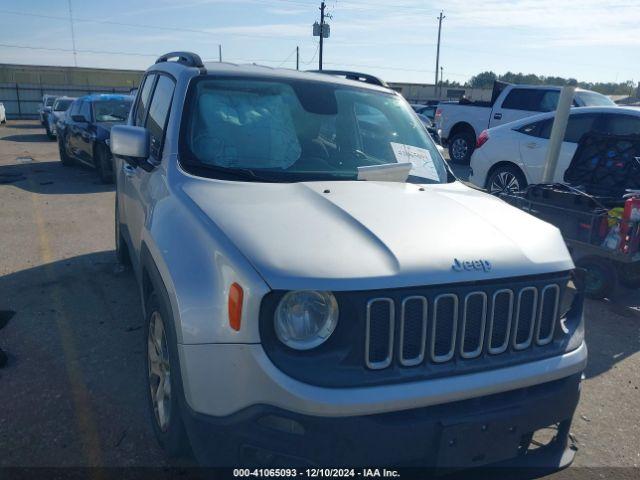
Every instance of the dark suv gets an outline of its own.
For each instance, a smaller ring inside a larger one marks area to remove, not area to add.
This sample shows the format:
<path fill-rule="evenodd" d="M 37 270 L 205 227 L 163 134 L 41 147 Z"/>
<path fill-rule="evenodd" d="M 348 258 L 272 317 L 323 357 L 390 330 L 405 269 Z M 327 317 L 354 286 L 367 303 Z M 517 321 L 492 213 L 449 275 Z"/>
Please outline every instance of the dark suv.
<path fill-rule="evenodd" d="M 65 165 L 71 165 L 76 161 L 90 166 L 95 167 L 102 182 L 107 183 L 113 183 L 113 163 L 109 145 L 110 131 L 112 126 L 126 122 L 133 99 L 129 95 L 113 94 L 95 94 L 82 97 L 74 101 L 63 118 L 58 122 L 58 142 L 61 162 Z"/>

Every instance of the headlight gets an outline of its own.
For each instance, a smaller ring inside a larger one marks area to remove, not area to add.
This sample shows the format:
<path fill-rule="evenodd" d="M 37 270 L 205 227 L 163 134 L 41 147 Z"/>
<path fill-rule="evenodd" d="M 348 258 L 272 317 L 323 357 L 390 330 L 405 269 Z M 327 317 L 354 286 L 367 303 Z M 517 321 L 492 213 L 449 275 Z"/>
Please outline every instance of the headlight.
<path fill-rule="evenodd" d="M 281 300 L 275 312 L 274 324 L 277 337 L 283 343 L 289 347 L 298 350 L 308 350 L 316 347 L 326 341 L 333 332 L 337 324 L 339 311 L 336 299 L 331 292 L 309 291 L 293 291 L 286 294 Z"/>

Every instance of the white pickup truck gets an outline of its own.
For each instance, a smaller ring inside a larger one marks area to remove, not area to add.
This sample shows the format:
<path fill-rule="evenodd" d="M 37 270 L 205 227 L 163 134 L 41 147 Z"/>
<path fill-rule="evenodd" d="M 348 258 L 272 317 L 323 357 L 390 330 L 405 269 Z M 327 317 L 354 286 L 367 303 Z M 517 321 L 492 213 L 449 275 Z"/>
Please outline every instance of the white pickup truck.
<path fill-rule="evenodd" d="M 514 85 L 495 81 L 491 102 L 472 102 L 464 99 L 459 102 L 448 102 L 439 104 L 435 115 L 434 122 L 443 145 L 448 146 L 450 159 L 455 162 L 468 163 L 475 148 L 477 137 L 483 130 L 543 112 L 552 111 L 556 109 L 561 87 L 542 85 Z M 589 106 L 615 106 L 614 102 L 604 95 L 588 90 L 576 89 L 573 104 L 578 107 Z"/>

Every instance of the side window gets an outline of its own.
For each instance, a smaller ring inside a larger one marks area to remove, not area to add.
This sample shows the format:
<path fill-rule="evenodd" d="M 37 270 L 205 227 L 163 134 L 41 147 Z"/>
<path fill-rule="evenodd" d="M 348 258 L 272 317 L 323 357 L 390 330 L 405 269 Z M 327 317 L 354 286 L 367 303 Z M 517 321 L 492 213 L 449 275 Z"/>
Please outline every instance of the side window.
<path fill-rule="evenodd" d="M 83 101 L 80 110 L 79 114 L 84 116 L 85 119 L 89 122 L 91 122 L 91 105 L 89 101 Z"/>
<path fill-rule="evenodd" d="M 503 102 L 502 108 L 506 109 L 521 110 L 529 110 L 532 103 L 531 98 L 533 90 L 527 89 L 523 89 L 515 88 L 511 90 Z"/>
<path fill-rule="evenodd" d="M 134 125 L 138 126 L 142 126 L 144 125 L 149 105 L 150 98 L 154 82 L 157 75 L 155 74 L 150 74 L 145 77 L 144 84 L 140 93 L 136 107 Z"/>
<path fill-rule="evenodd" d="M 556 110 L 558 103 L 560 92 L 558 91 L 544 91 L 541 97 L 540 102 L 538 106 L 538 111 L 547 112 Z"/>
<path fill-rule="evenodd" d="M 166 124 L 175 86 L 174 81 L 165 75 L 159 77 L 151 102 L 149 109 L 149 113 L 145 127 L 149 130 L 151 143 L 150 148 L 150 155 L 159 161 L 161 156 Z"/>
<path fill-rule="evenodd" d="M 545 112 L 555 110 L 559 96 L 559 92 L 554 90 L 529 89 L 521 88 L 514 88 L 507 96 L 502 104 L 502 108 L 516 110 Z"/>
<path fill-rule="evenodd" d="M 528 124 L 524 126 L 519 128 L 517 131 L 524 134 L 536 137 L 541 138 L 549 139 L 553 119 L 544 120 Z"/>
<path fill-rule="evenodd" d="M 77 115 L 80 109 L 80 105 L 82 102 L 81 100 L 77 100 L 72 103 L 72 104 L 68 110 L 68 115 L 70 119 L 72 115 Z"/>
<path fill-rule="evenodd" d="M 628 115 L 614 114 L 605 114 L 604 117 L 605 121 L 604 128 L 604 132 L 608 134 L 621 135 L 640 134 L 640 117 Z"/>
<path fill-rule="evenodd" d="M 585 134 L 595 130 L 595 125 L 598 115 L 592 114 L 574 114 L 569 117 L 564 139 L 565 142 L 578 143 L 581 137 Z"/>

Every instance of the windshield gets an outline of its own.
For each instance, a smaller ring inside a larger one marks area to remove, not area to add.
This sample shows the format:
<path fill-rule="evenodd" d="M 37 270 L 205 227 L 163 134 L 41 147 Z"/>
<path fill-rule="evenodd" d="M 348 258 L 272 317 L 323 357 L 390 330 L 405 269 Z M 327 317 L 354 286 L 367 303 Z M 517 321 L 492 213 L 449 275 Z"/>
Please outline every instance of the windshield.
<path fill-rule="evenodd" d="M 49 107 L 52 106 L 55 100 L 55 97 L 47 97 L 45 101 L 45 106 Z"/>
<path fill-rule="evenodd" d="M 192 88 L 181 148 L 181 162 L 186 169 L 194 173 L 223 178 L 265 181 L 354 180 L 358 175 L 358 167 L 403 163 L 412 163 L 409 181 L 424 183 L 447 182 L 447 171 L 442 159 L 424 127 L 406 102 L 397 94 L 335 84 L 294 80 L 281 82 L 246 79 L 202 79 Z"/>
<path fill-rule="evenodd" d="M 580 91 L 575 93 L 575 97 L 580 100 L 583 106 L 617 106 L 609 97 L 595 92 L 584 91 Z"/>
<path fill-rule="evenodd" d="M 104 100 L 93 102 L 94 117 L 96 122 L 121 122 L 126 120 L 128 116 L 132 101 L 129 99 L 112 99 L 108 100 Z"/>
<path fill-rule="evenodd" d="M 73 99 L 60 99 L 62 100 L 57 100 L 54 105 L 53 110 L 57 112 L 63 112 L 67 110 L 70 105 L 73 101 Z"/>

